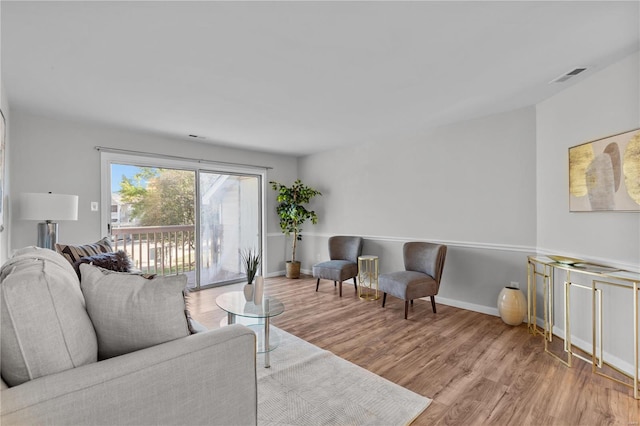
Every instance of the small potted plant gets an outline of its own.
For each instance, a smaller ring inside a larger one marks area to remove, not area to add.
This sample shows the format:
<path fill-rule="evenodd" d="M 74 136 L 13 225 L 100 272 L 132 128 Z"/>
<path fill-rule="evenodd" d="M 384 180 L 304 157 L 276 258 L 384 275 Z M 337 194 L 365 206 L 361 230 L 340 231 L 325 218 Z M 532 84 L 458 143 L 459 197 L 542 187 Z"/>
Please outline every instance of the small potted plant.
<path fill-rule="evenodd" d="M 317 216 L 315 212 L 306 209 L 305 204 L 309 203 L 313 197 L 322 195 L 320 192 L 303 184 L 298 178 L 290 187 L 274 181 L 270 181 L 273 190 L 277 191 L 277 204 L 276 211 L 280 219 L 279 223 L 282 231 L 287 236 L 292 235 L 292 255 L 291 260 L 286 262 L 286 278 L 299 278 L 300 274 L 300 262 L 296 260 L 296 254 L 297 242 L 302 239 L 301 233 L 303 224 L 309 219 L 315 225 L 317 222 Z"/>
<path fill-rule="evenodd" d="M 252 284 L 257 273 L 259 266 L 261 262 L 261 254 L 256 250 L 249 248 L 250 249 L 245 249 L 240 252 L 241 257 L 246 274 L 247 283 L 244 288 L 244 292 L 245 298 L 249 301 L 253 299 L 253 292 L 254 290 Z"/>

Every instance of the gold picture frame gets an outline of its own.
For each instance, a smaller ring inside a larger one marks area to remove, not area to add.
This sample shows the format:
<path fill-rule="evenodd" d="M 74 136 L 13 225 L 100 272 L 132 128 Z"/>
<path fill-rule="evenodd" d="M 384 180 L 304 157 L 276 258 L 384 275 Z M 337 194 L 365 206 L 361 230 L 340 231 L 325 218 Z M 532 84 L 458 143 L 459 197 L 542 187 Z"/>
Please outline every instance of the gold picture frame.
<path fill-rule="evenodd" d="M 4 217 L 5 213 L 4 209 L 5 189 L 5 141 L 6 127 L 5 118 L 3 113 L 0 109 L 0 232 L 4 231 Z"/>
<path fill-rule="evenodd" d="M 640 128 L 606 137 L 569 148 L 569 207 L 571 212 L 616 211 L 623 212 L 640 212 Z"/>

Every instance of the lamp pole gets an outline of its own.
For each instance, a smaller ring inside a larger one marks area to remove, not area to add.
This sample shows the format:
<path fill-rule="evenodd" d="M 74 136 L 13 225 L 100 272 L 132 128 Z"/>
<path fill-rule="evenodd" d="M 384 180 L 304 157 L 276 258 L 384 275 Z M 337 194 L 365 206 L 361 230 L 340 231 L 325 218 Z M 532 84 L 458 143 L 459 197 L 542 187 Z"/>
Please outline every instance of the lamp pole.
<path fill-rule="evenodd" d="M 54 250 L 57 242 L 58 227 L 58 223 L 47 220 L 44 222 L 38 223 L 37 236 L 37 246 L 42 248 L 46 248 Z"/>

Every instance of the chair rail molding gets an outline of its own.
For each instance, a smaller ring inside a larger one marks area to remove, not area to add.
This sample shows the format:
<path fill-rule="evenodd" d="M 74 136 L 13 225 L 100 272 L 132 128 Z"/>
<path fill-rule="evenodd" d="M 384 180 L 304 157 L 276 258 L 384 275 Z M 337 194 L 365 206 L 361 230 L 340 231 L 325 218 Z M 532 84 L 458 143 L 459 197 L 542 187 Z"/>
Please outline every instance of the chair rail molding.
<path fill-rule="evenodd" d="M 513 245 L 509 244 L 489 243 L 473 241 L 462 241 L 433 239 L 421 237 L 400 237 L 369 235 L 358 235 L 366 240 L 403 243 L 413 241 L 417 241 L 432 242 L 447 245 L 453 247 L 518 252 L 530 254 L 534 253 L 542 255 L 553 254 L 578 258 L 591 263 L 602 264 L 616 268 L 640 272 L 640 263 L 636 264 L 621 262 L 618 260 L 608 258 L 583 255 L 579 253 L 571 253 L 538 246 Z M 301 234 L 309 237 L 322 238 L 327 238 L 340 233 L 317 233 L 310 232 Z M 268 236 L 273 236 L 269 233 Z"/>
<path fill-rule="evenodd" d="M 530 246 L 514 245 L 466 241 L 444 240 L 419 237 L 397 237 L 387 236 L 365 235 L 358 235 L 367 240 L 403 243 L 412 241 L 429 242 L 455 247 L 507 251 L 515 252 L 532 253 L 536 253 L 536 246 Z M 305 236 L 321 238 L 328 238 L 334 235 L 339 235 L 339 233 L 303 233 Z"/>

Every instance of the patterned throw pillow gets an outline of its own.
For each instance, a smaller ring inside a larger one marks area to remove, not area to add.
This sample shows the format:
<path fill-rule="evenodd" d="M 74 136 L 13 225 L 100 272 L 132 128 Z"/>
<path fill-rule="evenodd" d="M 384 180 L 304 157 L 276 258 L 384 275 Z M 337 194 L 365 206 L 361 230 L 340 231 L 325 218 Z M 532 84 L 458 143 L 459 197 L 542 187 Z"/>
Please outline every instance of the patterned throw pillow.
<path fill-rule="evenodd" d="M 102 253 L 106 253 L 113 252 L 113 250 L 109 237 L 106 237 L 95 243 L 83 245 L 78 245 L 56 244 L 56 251 L 61 254 L 73 265 L 83 257 L 92 256 Z"/>

